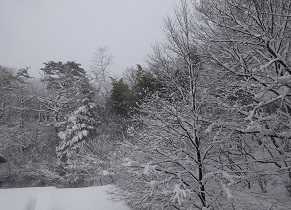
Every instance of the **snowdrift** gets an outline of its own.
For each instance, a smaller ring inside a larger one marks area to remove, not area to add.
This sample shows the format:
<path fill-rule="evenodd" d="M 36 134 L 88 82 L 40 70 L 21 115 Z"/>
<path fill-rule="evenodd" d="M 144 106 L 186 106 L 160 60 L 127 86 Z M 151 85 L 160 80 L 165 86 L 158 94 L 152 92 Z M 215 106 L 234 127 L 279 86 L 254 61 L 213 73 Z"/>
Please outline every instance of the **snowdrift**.
<path fill-rule="evenodd" d="M 107 186 L 90 187 L 86 188 L 80 188 L 58 189 L 54 187 L 45 187 L 10 189 L 0 189 L 0 196 L 1 210 L 131 210 L 121 202 L 116 202 L 111 200 L 108 193 L 110 190 L 114 190 L 114 186 L 107 185 Z"/>

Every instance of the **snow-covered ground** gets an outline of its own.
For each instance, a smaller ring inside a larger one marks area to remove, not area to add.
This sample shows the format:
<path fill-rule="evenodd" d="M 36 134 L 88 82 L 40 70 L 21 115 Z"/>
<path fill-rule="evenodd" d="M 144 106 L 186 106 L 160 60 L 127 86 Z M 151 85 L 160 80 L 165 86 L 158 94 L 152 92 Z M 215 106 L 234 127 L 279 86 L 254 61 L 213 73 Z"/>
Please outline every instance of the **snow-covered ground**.
<path fill-rule="evenodd" d="M 83 188 L 58 189 L 54 187 L 21 188 L 15 189 L 0 189 L 0 198 L 1 210 L 129 210 L 129 208 L 120 202 L 116 202 L 111 200 L 108 191 L 112 190 L 115 188 L 109 185 L 107 186 L 103 186 Z"/>

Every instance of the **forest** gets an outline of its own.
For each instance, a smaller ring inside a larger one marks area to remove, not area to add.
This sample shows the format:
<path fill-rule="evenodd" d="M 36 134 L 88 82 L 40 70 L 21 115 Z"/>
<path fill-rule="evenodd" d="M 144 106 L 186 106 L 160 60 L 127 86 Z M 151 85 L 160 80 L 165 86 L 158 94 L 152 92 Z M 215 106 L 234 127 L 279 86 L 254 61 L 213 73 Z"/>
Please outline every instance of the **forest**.
<path fill-rule="evenodd" d="M 147 58 L 146 65 L 139 65 L 126 69 L 121 78 L 111 77 L 108 68 L 113 59 L 107 47 L 99 48 L 93 56 L 92 69 L 84 69 L 77 61 L 45 61 L 41 70 L 42 78 L 31 78 L 28 68 L 16 69 L 0 65 L 0 153 L 8 162 L 0 165 L 7 168 L 0 175 L 1 188 L 53 186 L 60 188 L 73 188 L 113 184 L 119 188 L 114 197 L 125 201 L 132 209 L 149 210 L 167 209 L 192 210 L 254 209 L 259 210 L 290 209 L 291 203 L 291 8 L 291 0 L 184 0 L 175 9 L 175 15 L 164 20 L 164 41 L 156 43 Z"/>

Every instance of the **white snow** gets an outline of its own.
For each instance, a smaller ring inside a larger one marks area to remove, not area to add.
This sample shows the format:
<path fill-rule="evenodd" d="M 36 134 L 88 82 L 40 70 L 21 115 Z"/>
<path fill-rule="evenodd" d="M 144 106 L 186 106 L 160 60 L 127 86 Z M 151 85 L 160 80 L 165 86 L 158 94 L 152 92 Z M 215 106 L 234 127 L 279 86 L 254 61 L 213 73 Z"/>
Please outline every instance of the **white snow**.
<path fill-rule="evenodd" d="M 228 200 L 230 201 L 235 199 L 232 193 L 231 192 L 231 191 L 227 186 L 223 184 L 222 187 L 226 194 Z"/>
<path fill-rule="evenodd" d="M 108 176 L 113 175 L 115 174 L 106 170 L 105 170 L 100 173 L 100 174 L 104 176 Z"/>
<path fill-rule="evenodd" d="M 66 138 L 66 133 L 62 131 L 61 130 L 58 134 L 58 135 L 61 140 L 65 140 Z"/>
<path fill-rule="evenodd" d="M 155 170 L 157 166 L 155 165 L 146 165 L 144 168 L 143 174 L 147 175 L 148 176 L 155 171 Z"/>
<path fill-rule="evenodd" d="M 208 129 L 205 129 L 204 133 L 211 133 L 213 129 L 217 124 L 215 123 L 210 124 L 207 128 Z"/>
<path fill-rule="evenodd" d="M 286 72 L 284 76 L 278 77 L 277 82 L 281 84 L 287 85 L 291 83 L 291 75 L 290 75 Z"/>
<path fill-rule="evenodd" d="M 54 187 L 26 188 L 0 189 L 0 196 L 1 210 L 131 210 L 121 202 L 112 201 L 110 196 L 108 193 L 109 191 L 114 190 L 114 186 L 110 185 L 105 186 L 82 188 L 74 188 L 58 189 Z"/>
<path fill-rule="evenodd" d="M 122 166 L 129 167 L 135 167 L 136 166 L 137 167 L 141 165 L 136 161 L 129 161 L 129 162 L 122 164 Z"/>
<path fill-rule="evenodd" d="M 186 199 L 186 191 L 180 188 L 180 184 L 176 184 L 173 190 L 174 195 L 173 200 L 173 202 L 177 201 L 180 205 L 184 200 L 185 197 Z"/>
<path fill-rule="evenodd" d="M 159 187 L 160 183 L 159 181 L 153 180 L 149 182 L 148 181 L 148 186 L 152 189 Z"/>
<path fill-rule="evenodd" d="M 151 188 L 151 192 L 150 195 L 152 195 L 156 187 L 157 188 L 158 188 L 160 184 L 160 182 L 155 180 L 153 180 L 147 183 L 147 185 Z"/>

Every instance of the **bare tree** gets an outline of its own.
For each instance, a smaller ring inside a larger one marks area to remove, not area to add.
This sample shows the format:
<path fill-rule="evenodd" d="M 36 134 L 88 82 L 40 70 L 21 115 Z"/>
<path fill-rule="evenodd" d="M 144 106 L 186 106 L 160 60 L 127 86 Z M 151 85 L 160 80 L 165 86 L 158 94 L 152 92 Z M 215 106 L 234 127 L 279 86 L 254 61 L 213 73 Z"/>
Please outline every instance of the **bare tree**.
<path fill-rule="evenodd" d="M 95 82 L 97 86 L 97 91 L 99 95 L 99 96 L 103 96 L 105 98 L 109 95 L 110 83 L 109 74 L 108 69 L 110 65 L 112 65 L 113 60 L 113 56 L 111 52 L 109 51 L 108 47 L 104 46 L 106 47 L 101 47 L 97 49 L 92 58 L 92 64 L 90 68 L 92 73 L 94 77 Z"/>

